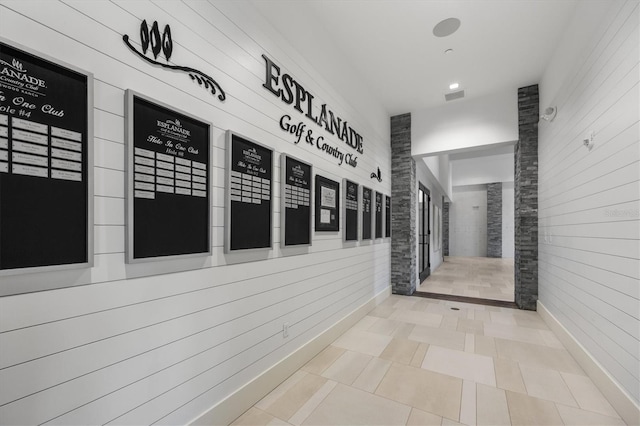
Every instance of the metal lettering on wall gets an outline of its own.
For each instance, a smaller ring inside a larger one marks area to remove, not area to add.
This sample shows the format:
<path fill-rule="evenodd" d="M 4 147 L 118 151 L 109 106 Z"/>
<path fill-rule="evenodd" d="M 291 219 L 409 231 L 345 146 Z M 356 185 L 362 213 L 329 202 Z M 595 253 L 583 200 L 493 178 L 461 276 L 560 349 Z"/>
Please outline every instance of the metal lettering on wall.
<path fill-rule="evenodd" d="M 166 61 L 169 62 L 173 49 L 173 43 L 171 37 L 171 31 L 169 25 L 165 25 L 163 33 L 161 36 L 157 21 L 155 20 L 150 30 L 146 20 L 143 20 L 140 27 L 140 44 L 143 52 L 138 51 L 131 43 L 127 34 L 123 35 L 123 41 L 129 48 L 133 52 L 149 63 L 168 69 L 186 72 L 191 78 L 206 89 L 209 89 L 213 96 L 219 90 L 218 99 L 223 102 L 226 98 L 226 94 L 219 84 L 212 78 L 206 74 L 198 70 L 189 67 L 166 64 L 157 61 L 159 54 L 163 53 Z M 154 59 L 145 56 L 150 46 Z"/>
<path fill-rule="evenodd" d="M 336 115 L 325 103 L 321 105 L 319 115 L 314 115 L 313 106 L 314 96 L 288 73 L 281 74 L 280 67 L 264 54 L 262 56 L 265 61 L 266 72 L 263 87 L 287 104 L 293 105 L 295 109 L 330 134 L 336 136 L 349 147 L 358 153 L 363 155 L 363 137 L 350 126 L 347 121 Z M 338 146 L 332 145 L 326 142 L 323 136 L 314 136 L 312 129 L 308 129 L 303 122 L 293 123 L 291 116 L 284 114 L 280 120 L 280 126 L 283 131 L 290 133 L 294 136 L 294 144 L 298 144 L 302 140 L 331 156 L 339 160 L 339 165 L 347 164 L 353 167 L 357 167 L 357 155 L 345 152 Z"/>

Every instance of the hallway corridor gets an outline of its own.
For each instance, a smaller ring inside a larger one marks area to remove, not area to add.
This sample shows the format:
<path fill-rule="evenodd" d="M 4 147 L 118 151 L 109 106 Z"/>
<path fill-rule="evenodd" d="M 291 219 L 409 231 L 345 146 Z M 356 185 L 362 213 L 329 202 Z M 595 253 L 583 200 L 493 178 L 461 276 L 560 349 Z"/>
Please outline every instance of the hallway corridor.
<path fill-rule="evenodd" d="M 307 364 L 235 421 L 234 425 L 493 425 L 525 424 L 544 425 L 624 425 L 616 412 L 536 312 L 525 311 L 420 298 L 392 295 Z"/>
<path fill-rule="evenodd" d="M 514 302 L 514 258 L 463 257 L 447 256 L 442 264 L 424 281 L 418 286 L 417 291 L 494 300 Z"/>

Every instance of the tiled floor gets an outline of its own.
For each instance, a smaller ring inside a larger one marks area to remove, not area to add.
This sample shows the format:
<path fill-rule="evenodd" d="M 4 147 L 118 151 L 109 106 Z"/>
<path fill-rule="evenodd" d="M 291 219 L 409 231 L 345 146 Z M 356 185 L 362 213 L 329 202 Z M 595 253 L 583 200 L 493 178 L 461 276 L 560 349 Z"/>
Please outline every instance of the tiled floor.
<path fill-rule="evenodd" d="M 473 425 L 624 425 L 620 417 L 537 314 L 532 312 L 414 297 L 392 295 L 318 355 L 233 423 L 237 425 Z"/>
<path fill-rule="evenodd" d="M 513 302 L 514 298 L 514 260 L 507 258 L 463 257 L 450 257 L 445 257 L 445 261 L 439 266 L 437 270 L 418 286 L 417 290 L 427 292 Z"/>

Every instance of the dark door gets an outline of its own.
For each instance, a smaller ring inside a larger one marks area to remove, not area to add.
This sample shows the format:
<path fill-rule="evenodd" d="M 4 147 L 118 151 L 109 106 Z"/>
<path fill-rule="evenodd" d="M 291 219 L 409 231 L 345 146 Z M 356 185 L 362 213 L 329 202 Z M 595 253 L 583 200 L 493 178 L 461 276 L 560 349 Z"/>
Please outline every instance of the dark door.
<path fill-rule="evenodd" d="M 430 234 L 430 220 L 429 216 L 430 208 L 430 192 L 421 182 L 419 185 L 419 192 L 418 219 L 419 225 L 418 241 L 419 251 L 418 256 L 419 278 L 421 282 L 429 276 L 430 272 L 430 252 L 429 248 Z"/>

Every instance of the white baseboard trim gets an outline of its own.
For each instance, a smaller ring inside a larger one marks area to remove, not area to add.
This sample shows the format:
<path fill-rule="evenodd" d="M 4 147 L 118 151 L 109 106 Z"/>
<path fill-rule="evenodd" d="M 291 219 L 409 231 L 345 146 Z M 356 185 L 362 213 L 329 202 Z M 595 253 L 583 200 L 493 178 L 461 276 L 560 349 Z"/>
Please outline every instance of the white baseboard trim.
<path fill-rule="evenodd" d="M 640 407 L 630 396 L 624 389 L 620 387 L 616 381 L 587 351 L 575 338 L 539 300 L 537 302 L 537 311 L 545 322 L 556 335 L 569 352 L 583 369 L 627 424 L 632 425 L 640 425 Z"/>
<path fill-rule="evenodd" d="M 190 425 L 228 425 L 250 408 L 294 373 L 372 310 L 391 294 L 391 285 L 380 292 L 349 314 L 267 370 L 221 401 L 192 421 Z"/>

